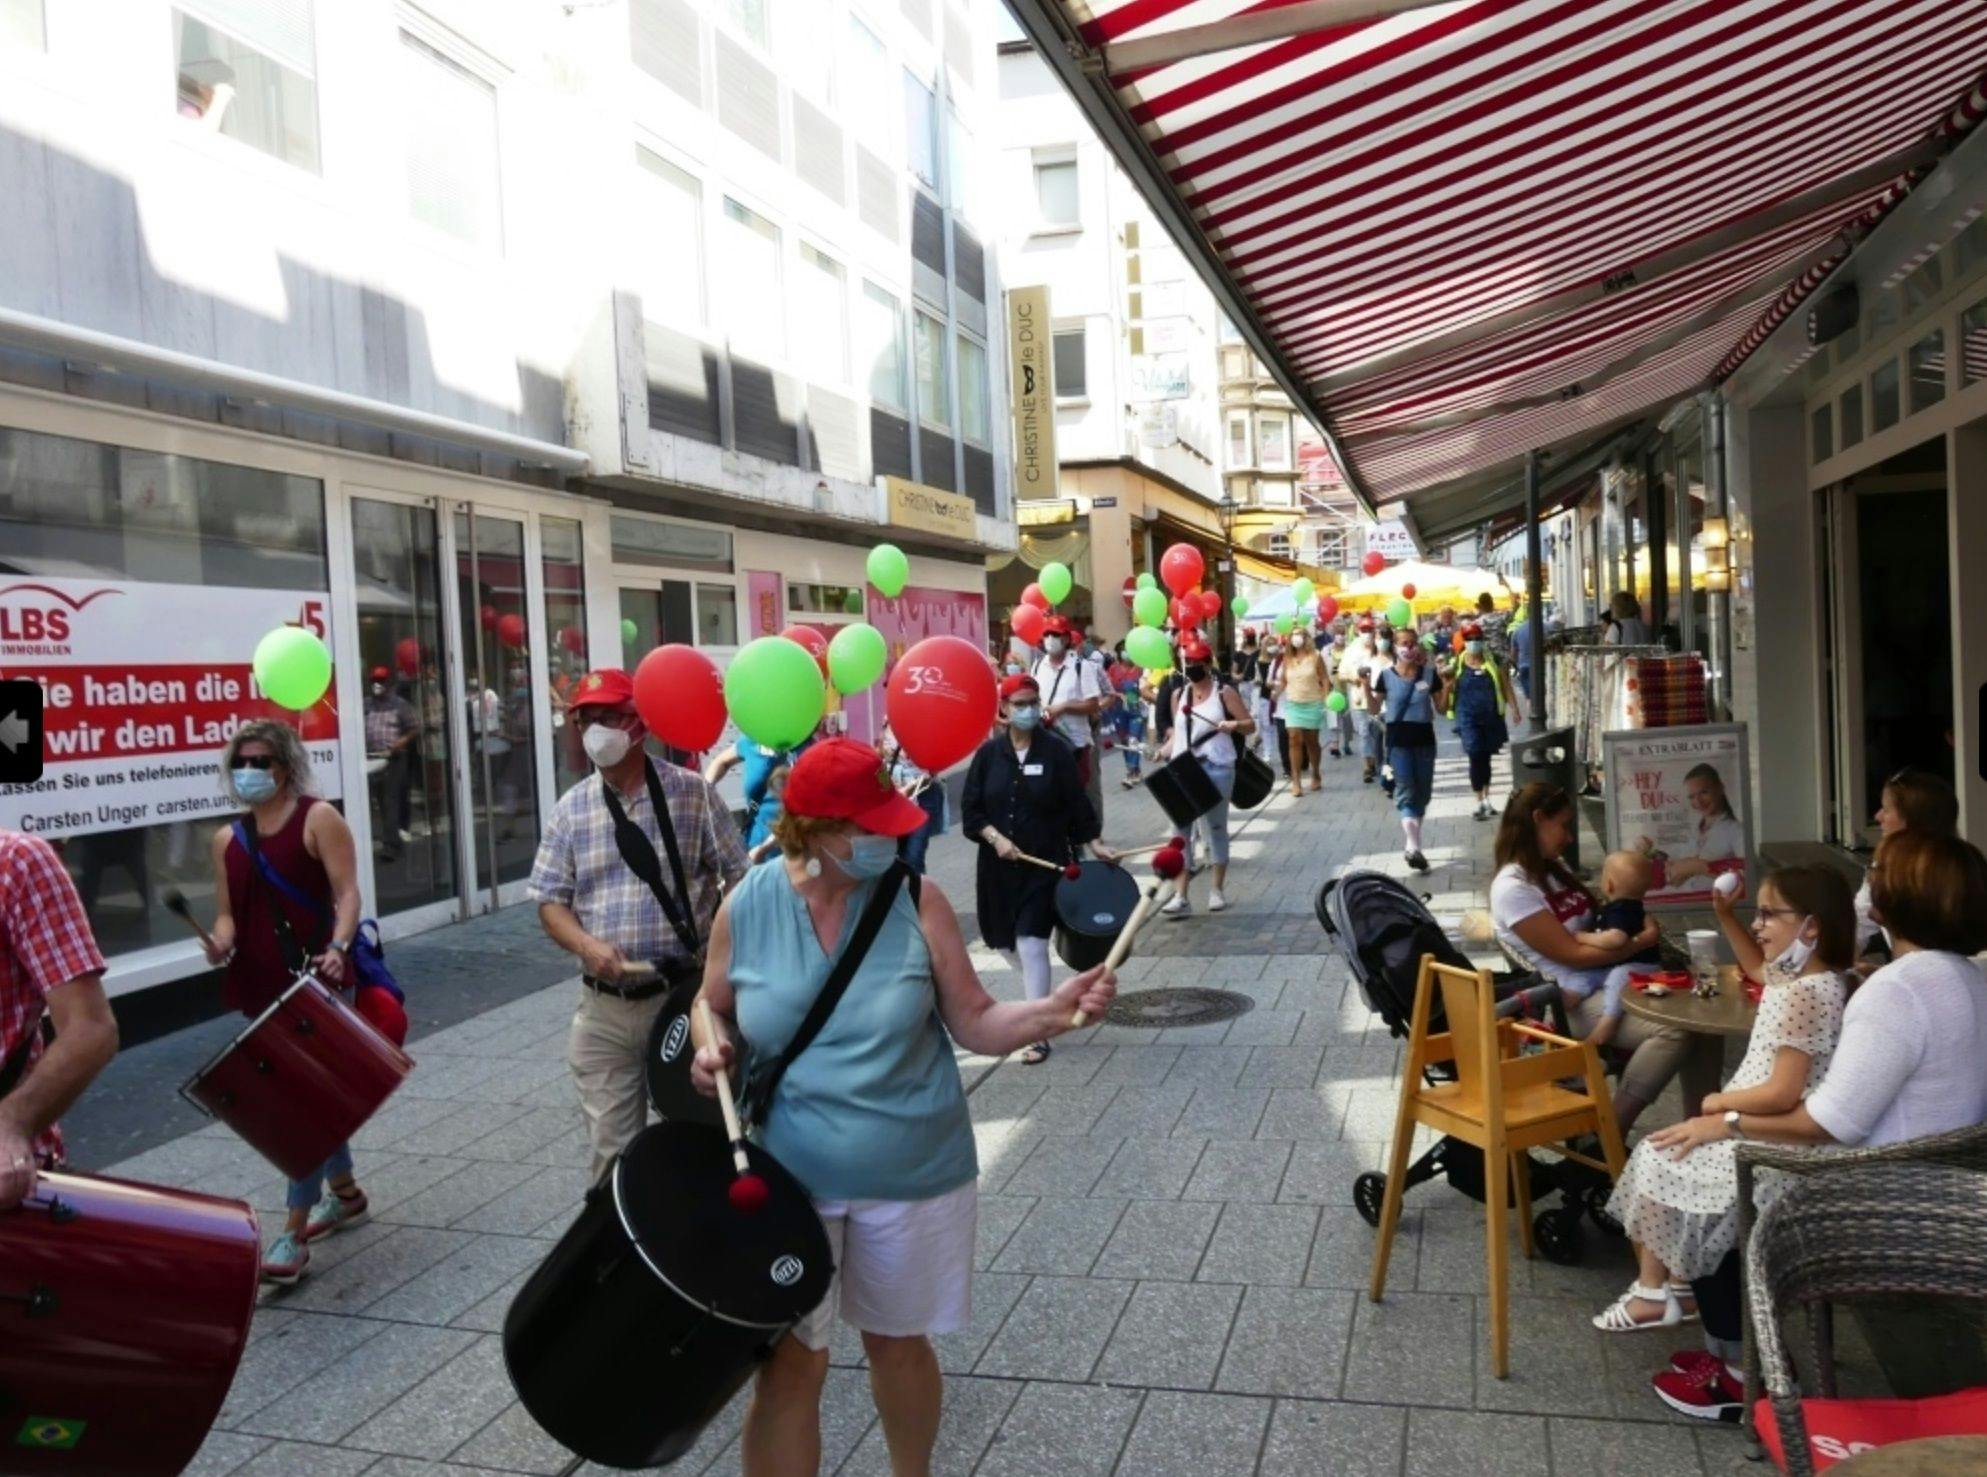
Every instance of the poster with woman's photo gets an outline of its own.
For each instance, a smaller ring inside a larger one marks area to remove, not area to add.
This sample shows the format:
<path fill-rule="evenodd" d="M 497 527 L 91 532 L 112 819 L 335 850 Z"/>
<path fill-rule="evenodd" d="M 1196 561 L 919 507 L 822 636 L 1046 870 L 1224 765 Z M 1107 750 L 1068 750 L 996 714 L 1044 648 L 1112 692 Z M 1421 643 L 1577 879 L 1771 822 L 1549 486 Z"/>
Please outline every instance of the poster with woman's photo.
<path fill-rule="evenodd" d="M 1704 908 L 1710 906 L 1712 886 L 1720 873 L 1736 872 L 1745 880 L 1747 897 L 1755 891 L 1747 729 L 1742 723 L 1657 729 L 1610 731 L 1602 735 L 1609 849 L 1641 852 L 1652 861 L 1651 887 L 1643 902 L 1653 908 Z"/>

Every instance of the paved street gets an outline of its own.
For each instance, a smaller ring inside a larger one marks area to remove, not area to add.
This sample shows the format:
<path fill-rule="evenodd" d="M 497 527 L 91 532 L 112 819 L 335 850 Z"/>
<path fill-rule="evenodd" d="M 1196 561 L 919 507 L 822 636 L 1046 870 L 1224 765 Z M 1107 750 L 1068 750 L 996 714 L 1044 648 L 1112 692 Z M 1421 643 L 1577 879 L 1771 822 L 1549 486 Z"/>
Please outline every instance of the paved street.
<path fill-rule="evenodd" d="M 1162 1031 L 1107 1027 L 1063 1041 L 1046 1067 L 967 1061 L 983 1167 L 974 1326 L 940 1347 L 948 1379 L 939 1471 L 963 1474 L 1458 1474 L 1722 1473 L 1739 1454 L 1737 1435 L 1672 1419 L 1646 1390 L 1645 1375 L 1695 1334 L 1599 1335 L 1586 1320 L 1628 1277 L 1626 1250 L 1588 1228 L 1586 1266 L 1515 1263 L 1510 1379 L 1487 1374 L 1481 1207 L 1436 1182 L 1411 1195 L 1385 1303 L 1364 1298 L 1373 1235 L 1351 1206 L 1352 1177 L 1383 1160 L 1400 1048 L 1368 1013 L 1310 913 L 1317 882 L 1348 862 L 1400 869 L 1398 825 L 1352 762 L 1329 764 L 1327 792 L 1294 803 L 1280 794 L 1239 837 L 1229 916 L 1159 924 L 1123 976 L 1126 990 L 1196 983 L 1246 994 L 1253 1007 L 1230 1022 Z M 503 1372 L 498 1330 L 512 1294 L 576 1211 L 586 1147 L 562 1051 L 574 987 L 568 981 L 515 998 L 418 1040 L 419 1071 L 356 1143 L 374 1223 L 321 1245 L 301 1287 L 266 1296 L 233 1396 L 196 1473 L 424 1474 L 555 1473 L 570 1459 L 516 1405 Z M 250 1198 L 274 1225 L 282 1184 L 225 1130 L 208 1126 L 123 1162 L 118 1173 Z M 1444 756 L 1427 846 L 1436 911 L 1460 917 L 1488 885 L 1491 825 L 1471 822 L 1459 757 Z M 888 1472 L 856 1338 L 837 1344 L 825 1408 L 826 1472 Z M 675 1472 L 735 1472 L 737 1404 Z M 1147 797 L 1110 790 L 1111 839 L 1130 845 L 1161 830 Z M 935 875 L 962 904 L 970 897 L 970 850 L 953 833 L 934 847 Z M 1017 984 L 983 949 L 978 962 L 1001 994 Z"/>

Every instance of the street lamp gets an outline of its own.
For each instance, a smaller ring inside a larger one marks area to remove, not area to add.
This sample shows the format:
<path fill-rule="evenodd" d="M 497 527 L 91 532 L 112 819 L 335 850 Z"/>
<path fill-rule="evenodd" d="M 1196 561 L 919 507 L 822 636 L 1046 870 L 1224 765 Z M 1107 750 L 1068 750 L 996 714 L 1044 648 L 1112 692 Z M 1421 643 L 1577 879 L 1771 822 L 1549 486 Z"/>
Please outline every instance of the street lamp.
<path fill-rule="evenodd" d="M 1234 649 L 1235 635 L 1231 625 L 1234 594 L 1234 547 L 1232 531 L 1239 506 L 1233 496 L 1225 492 L 1217 507 L 1224 540 L 1224 549 L 1220 587 L 1222 604 L 1220 627 L 1224 633 L 1222 660 L 1225 665 Z"/>

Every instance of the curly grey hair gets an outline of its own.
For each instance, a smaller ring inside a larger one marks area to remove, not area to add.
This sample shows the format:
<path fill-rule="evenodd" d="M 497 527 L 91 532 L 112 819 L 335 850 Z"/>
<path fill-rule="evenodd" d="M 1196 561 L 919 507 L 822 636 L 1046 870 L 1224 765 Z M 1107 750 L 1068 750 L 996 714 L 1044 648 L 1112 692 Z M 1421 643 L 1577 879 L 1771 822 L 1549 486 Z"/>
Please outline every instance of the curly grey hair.
<path fill-rule="evenodd" d="M 286 723 L 272 719 L 256 719 L 245 723 L 232 737 L 223 752 L 220 763 L 220 775 L 223 792 L 230 801 L 239 805 L 246 803 L 234 788 L 233 773 L 241 746 L 248 742 L 260 742 L 269 746 L 277 762 L 287 774 L 289 787 L 296 794 L 316 794 L 315 782 L 308 753 L 298 732 Z"/>

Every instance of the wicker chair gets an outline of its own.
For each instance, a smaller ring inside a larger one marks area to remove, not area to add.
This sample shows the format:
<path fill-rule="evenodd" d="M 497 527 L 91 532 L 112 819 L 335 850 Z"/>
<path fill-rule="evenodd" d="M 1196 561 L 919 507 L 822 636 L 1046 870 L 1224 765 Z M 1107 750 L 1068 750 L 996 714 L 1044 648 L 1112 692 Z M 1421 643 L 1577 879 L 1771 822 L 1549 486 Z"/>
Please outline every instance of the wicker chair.
<path fill-rule="evenodd" d="M 1987 1173 L 1987 1124 L 1869 1149 L 1743 1141 L 1736 1146 L 1737 1197 L 1740 1219 L 1738 1245 L 1749 1248 L 1755 1223 L 1755 1174 L 1760 1167 L 1806 1176 L 1887 1164 L 1929 1164 Z M 1807 1305 L 1810 1345 L 1814 1353 L 1821 1394 L 1834 1395 L 1833 1327 L 1828 1309 L 1818 1302 Z M 1759 1341 L 1747 1299 L 1744 1347 L 1744 1419 L 1752 1457 L 1760 1455 L 1751 1416 L 1760 1390 Z"/>
<path fill-rule="evenodd" d="M 1788 1477 L 1811 1477 L 1814 1469 L 1800 1386 L 1782 1336 L 1779 1315 L 1797 1303 L 1810 1311 L 1829 1300 L 1898 1295 L 1932 1296 L 1987 1304 L 1987 1174 L 1934 1163 L 1908 1161 L 1872 1163 L 1838 1170 L 1793 1185 L 1763 1213 L 1747 1245 L 1746 1304 L 1767 1394 L 1771 1400 Z M 1832 1353 L 1817 1348 L 1812 1371 L 1822 1396 L 1833 1394 Z"/>

